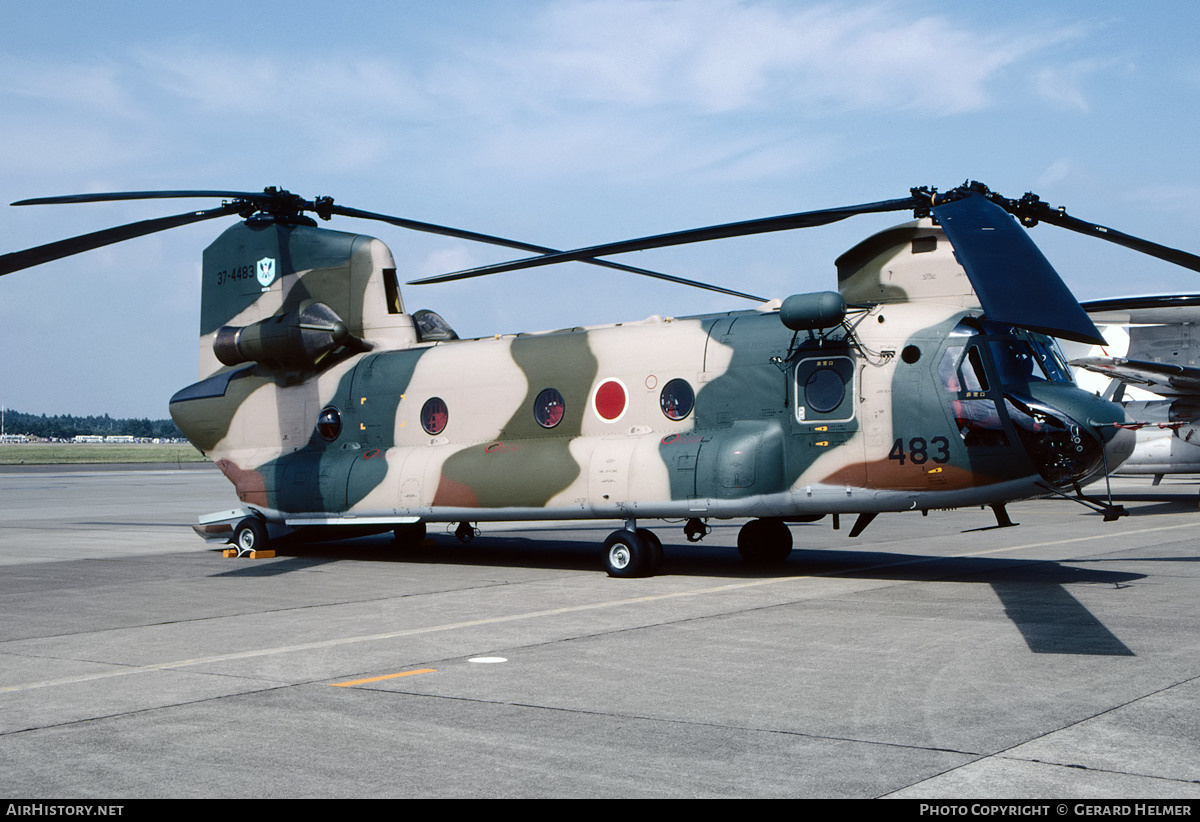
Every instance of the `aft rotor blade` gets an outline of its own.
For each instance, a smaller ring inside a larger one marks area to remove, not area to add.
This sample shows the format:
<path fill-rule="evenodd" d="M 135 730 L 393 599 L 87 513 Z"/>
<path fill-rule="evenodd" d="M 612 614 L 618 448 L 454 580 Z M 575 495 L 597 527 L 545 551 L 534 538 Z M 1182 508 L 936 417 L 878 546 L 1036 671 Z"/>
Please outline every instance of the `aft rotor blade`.
<path fill-rule="evenodd" d="M 95 232 L 0 256 L 0 275 L 6 274 L 111 244 L 157 232 L 205 220 L 237 213 L 240 207 L 235 204 L 227 204 L 215 209 L 189 212 L 177 215 L 132 223 Z"/>
<path fill-rule="evenodd" d="M 244 192 L 217 190 L 181 190 L 171 191 L 113 192 L 31 198 L 12 203 L 13 206 L 59 204 L 72 204 L 115 201 L 178 198 L 262 200 L 269 197 L 263 192 Z"/>
<path fill-rule="evenodd" d="M 550 255 L 564 253 L 556 249 L 450 227 L 370 212 L 338 205 L 331 205 L 330 214 L 380 221 L 412 230 L 535 252 L 542 255 Z M 583 262 L 725 294 L 762 302 L 765 298 L 723 287 L 601 259 L 582 259 Z"/>
<path fill-rule="evenodd" d="M 824 225 L 861 214 L 908 210 L 927 205 L 928 201 L 914 197 L 846 207 L 805 212 L 691 229 L 550 254 L 482 267 L 411 281 L 410 284 L 426 284 L 444 282 L 571 261 L 587 261 L 596 257 L 707 241 L 712 240 Z"/>
<path fill-rule="evenodd" d="M 411 230 L 513 248 L 522 250 L 546 253 L 554 250 L 539 246 L 496 236 L 483 234 L 466 230 L 361 210 L 334 204 L 330 209 L 330 213 L 350 217 L 379 221 Z"/>
<path fill-rule="evenodd" d="M 1005 209 L 979 193 L 933 207 L 932 212 L 942 227 L 971 282 L 987 317 L 995 321 L 1068 339 L 1100 345 L 1106 344 L 1095 325 L 1026 232 Z"/>

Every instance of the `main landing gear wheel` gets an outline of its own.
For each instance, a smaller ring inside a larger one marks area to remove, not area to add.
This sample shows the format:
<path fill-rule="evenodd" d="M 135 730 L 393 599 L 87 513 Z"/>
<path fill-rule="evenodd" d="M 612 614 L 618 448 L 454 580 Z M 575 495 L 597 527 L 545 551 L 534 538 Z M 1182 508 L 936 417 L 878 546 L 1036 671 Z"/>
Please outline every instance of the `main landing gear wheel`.
<path fill-rule="evenodd" d="M 648 560 L 645 572 L 646 575 L 655 575 L 660 571 L 663 563 L 664 554 L 662 544 L 660 540 L 655 533 L 647 529 L 641 528 L 635 532 L 649 543 L 650 550 L 648 556 Z"/>
<path fill-rule="evenodd" d="M 646 529 L 639 529 L 632 531 L 622 529 L 611 533 L 604 543 L 604 556 L 606 571 L 611 577 L 630 578 L 652 575 L 661 567 L 663 554 L 661 543 L 653 533 Z"/>
<path fill-rule="evenodd" d="M 240 521 L 234 530 L 233 536 L 230 542 L 236 549 L 239 556 L 244 556 L 254 551 L 260 551 L 265 549 L 268 543 L 268 536 L 265 525 L 258 517 L 247 517 Z"/>
<path fill-rule="evenodd" d="M 395 526 L 393 530 L 394 540 L 397 547 L 406 549 L 418 547 L 422 544 L 426 536 L 426 525 L 423 521 L 416 523 L 406 523 Z"/>
<path fill-rule="evenodd" d="M 782 564 L 788 557 L 792 549 L 792 535 L 785 522 L 779 519 L 757 519 L 747 523 L 740 529 L 737 540 L 738 550 L 745 561 L 752 565 L 762 567 Z"/>

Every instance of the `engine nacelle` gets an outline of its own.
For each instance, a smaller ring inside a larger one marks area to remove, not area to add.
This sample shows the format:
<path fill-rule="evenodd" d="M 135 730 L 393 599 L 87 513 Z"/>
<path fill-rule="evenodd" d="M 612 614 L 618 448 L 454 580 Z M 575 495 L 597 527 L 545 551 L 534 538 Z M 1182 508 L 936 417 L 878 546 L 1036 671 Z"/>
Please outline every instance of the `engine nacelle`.
<path fill-rule="evenodd" d="M 352 335 L 340 317 L 327 304 L 307 299 L 297 308 L 244 327 L 224 326 L 218 330 L 213 345 L 214 352 L 221 363 L 231 366 L 246 362 L 255 362 L 272 369 L 287 371 L 312 369 L 329 353 L 344 345 L 353 345 L 361 349 L 365 345 Z"/>

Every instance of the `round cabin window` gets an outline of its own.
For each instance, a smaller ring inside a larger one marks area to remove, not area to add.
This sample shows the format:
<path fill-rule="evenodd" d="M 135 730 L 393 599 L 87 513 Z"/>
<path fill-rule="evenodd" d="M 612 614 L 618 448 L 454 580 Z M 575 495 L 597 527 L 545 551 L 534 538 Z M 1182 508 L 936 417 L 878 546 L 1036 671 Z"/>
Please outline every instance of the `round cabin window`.
<path fill-rule="evenodd" d="M 822 367 L 812 372 L 805 383 L 804 388 L 805 402 L 807 406 L 820 413 L 829 413 L 838 408 L 844 398 L 845 384 L 839 373 L 832 368 Z"/>
<path fill-rule="evenodd" d="M 426 401 L 421 411 L 421 426 L 430 435 L 438 435 L 445 429 L 448 419 L 448 411 L 445 401 L 438 397 L 432 397 Z"/>
<path fill-rule="evenodd" d="M 685 419 L 691 412 L 694 406 L 695 397 L 693 389 L 687 381 L 682 379 L 671 379 L 663 388 L 660 394 L 660 404 L 663 414 L 670 420 L 677 421 Z"/>
<path fill-rule="evenodd" d="M 562 421 L 565 411 L 564 400 L 560 392 L 553 388 L 547 388 L 540 392 L 534 403 L 534 415 L 537 422 L 541 427 L 549 429 L 555 427 Z"/>
<path fill-rule="evenodd" d="M 319 414 L 316 427 L 319 434 L 326 441 L 332 442 L 339 436 L 342 425 L 340 413 L 336 407 L 330 406 L 322 410 Z"/>

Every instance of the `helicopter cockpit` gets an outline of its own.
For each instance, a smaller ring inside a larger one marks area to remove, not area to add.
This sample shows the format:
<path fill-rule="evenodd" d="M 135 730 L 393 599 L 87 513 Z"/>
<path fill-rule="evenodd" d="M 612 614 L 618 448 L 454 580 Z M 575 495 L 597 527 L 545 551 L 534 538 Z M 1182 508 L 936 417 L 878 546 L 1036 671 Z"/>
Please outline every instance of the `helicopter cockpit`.
<path fill-rule="evenodd" d="M 1108 417 L 1087 407 L 1094 398 L 1079 391 L 1056 340 L 1040 333 L 972 318 L 960 322 L 951 334 L 939 365 L 939 374 L 957 428 L 969 453 L 984 458 L 1019 443 L 1050 486 L 1068 487 L 1094 478 L 1105 466 L 1104 438 L 1095 425 L 1108 423 Z"/>

